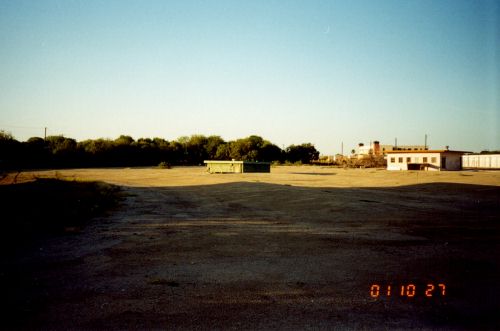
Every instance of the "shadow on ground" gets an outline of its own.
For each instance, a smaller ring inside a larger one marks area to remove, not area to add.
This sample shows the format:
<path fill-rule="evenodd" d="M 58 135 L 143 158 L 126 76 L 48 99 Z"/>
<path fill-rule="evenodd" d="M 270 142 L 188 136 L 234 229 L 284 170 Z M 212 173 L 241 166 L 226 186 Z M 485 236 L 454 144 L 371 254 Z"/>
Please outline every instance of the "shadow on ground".
<path fill-rule="evenodd" d="M 500 329 L 498 298 L 500 294 L 498 260 L 499 253 L 500 187 L 441 183 L 385 188 L 314 188 L 260 183 L 239 182 L 216 185 L 150 188 L 124 187 L 127 198 L 111 216 L 97 219 L 80 233 L 47 238 L 34 249 L 3 258 L 1 271 L 4 300 L 11 303 L 7 328 L 93 329 L 156 328 L 179 329 L 318 329 L 345 328 L 392 329 L 397 328 Z M 379 285 L 380 291 L 375 294 L 373 284 Z"/>

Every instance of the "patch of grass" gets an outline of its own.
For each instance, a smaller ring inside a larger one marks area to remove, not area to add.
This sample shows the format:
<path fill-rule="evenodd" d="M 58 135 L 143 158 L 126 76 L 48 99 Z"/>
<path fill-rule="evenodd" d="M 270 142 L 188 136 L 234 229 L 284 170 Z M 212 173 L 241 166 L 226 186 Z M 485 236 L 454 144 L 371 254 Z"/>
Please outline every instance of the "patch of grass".
<path fill-rule="evenodd" d="M 115 206 L 120 198 L 119 187 L 101 182 L 70 181 L 58 179 L 38 179 L 20 184 L 0 185 L 0 200 L 2 204 L 2 217 L 0 222 L 3 232 L 4 241 L 23 239 L 28 239 L 33 236 L 71 232 L 78 232 L 93 217 L 103 214 Z"/>

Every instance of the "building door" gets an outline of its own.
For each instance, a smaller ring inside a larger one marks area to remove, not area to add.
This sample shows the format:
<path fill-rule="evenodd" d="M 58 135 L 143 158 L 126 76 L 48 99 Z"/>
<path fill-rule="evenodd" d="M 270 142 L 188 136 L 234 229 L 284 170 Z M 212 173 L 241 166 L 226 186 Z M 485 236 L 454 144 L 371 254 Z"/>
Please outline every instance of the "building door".
<path fill-rule="evenodd" d="M 441 167 L 442 169 L 446 169 L 446 157 L 442 157 L 441 160 Z"/>

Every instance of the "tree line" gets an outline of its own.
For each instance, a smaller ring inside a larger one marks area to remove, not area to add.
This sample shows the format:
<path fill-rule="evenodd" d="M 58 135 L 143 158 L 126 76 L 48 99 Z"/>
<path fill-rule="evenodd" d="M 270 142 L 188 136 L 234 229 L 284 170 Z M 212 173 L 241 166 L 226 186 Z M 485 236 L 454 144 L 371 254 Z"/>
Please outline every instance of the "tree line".
<path fill-rule="evenodd" d="M 227 141 L 216 135 L 207 136 L 201 135 L 194 135 L 181 137 L 176 140 L 169 141 L 162 138 L 140 138 L 135 140 L 130 136 L 122 135 L 115 139 L 91 139 L 80 141 L 62 136 L 49 136 L 44 139 L 39 137 L 33 137 L 24 142 L 19 142 L 10 134 L 4 131 L 0 131 L 0 167 L 5 169 L 24 168 L 96 167 L 135 166 L 151 166 L 160 164 L 179 165 L 202 165 L 204 160 L 236 160 L 270 162 L 286 162 L 307 164 L 319 158 L 319 153 L 312 144 L 308 143 L 297 145 L 291 145 L 283 150 L 274 144 L 256 135 L 231 141 Z"/>

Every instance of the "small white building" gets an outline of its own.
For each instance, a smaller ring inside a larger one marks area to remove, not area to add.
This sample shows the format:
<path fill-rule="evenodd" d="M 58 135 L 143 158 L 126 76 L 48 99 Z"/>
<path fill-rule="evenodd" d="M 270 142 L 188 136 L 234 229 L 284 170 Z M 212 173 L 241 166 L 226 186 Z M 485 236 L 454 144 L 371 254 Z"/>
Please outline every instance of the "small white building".
<path fill-rule="evenodd" d="M 468 152 L 447 150 L 409 150 L 405 151 L 387 151 L 387 170 L 427 170 L 431 171 L 452 170 L 461 170 L 462 166 L 462 155 Z"/>
<path fill-rule="evenodd" d="M 469 154 L 462 156 L 462 165 L 463 169 L 500 169 L 500 154 Z"/>
<path fill-rule="evenodd" d="M 216 160 L 205 160 L 204 162 L 207 167 L 207 172 L 212 173 L 250 173 L 257 172 L 268 173 L 270 172 L 271 164 L 270 162 L 260 162 L 242 161 L 230 160 L 232 161 Z"/>

